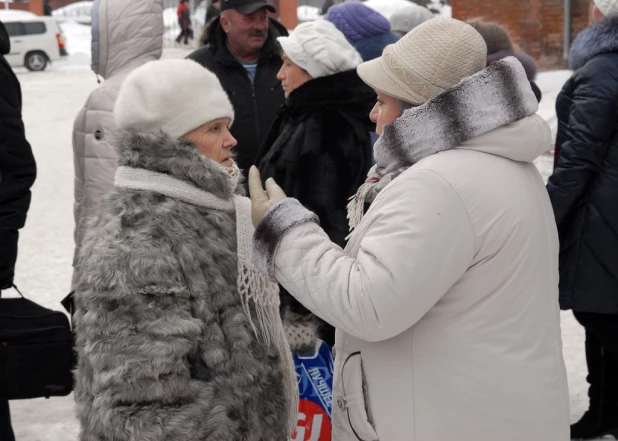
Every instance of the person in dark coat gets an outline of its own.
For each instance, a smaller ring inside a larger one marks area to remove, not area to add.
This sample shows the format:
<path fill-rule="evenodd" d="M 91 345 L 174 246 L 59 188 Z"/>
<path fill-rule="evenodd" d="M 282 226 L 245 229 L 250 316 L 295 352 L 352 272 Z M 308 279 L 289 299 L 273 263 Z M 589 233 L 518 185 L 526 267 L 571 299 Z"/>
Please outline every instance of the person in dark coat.
<path fill-rule="evenodd" d="M 359 53 L 364 61 L 369 61 L 381 56 L 384 49 L 387 45 L 392 44 L 399 40 L 400 36 L 391 32 L 391 26 L 389 21 L 383 16 L 376 11 L 359 2 L 354 1 L 332 6 L 324 18 L 334 24 L 337 28 L 355 48 Z"/>
<path fill-rule="evenodd" d="M 562 309 L 572 309 L 576 319 L 585 327 L 590 406 L 580 421 L 570 427 L 572 439 L 592 439 L 606 435 L 618 438 L 618 101 L 618 1 L 597 0 L 593 13 L 596 22 L 577 36 L 570 53 L 570 65 L 575 72 L 563 87 L 556 104 L 558 123 L 555 170 L 547 186 L 560 236 L 560 304 Z"/>
<path fill-rule="evenodd" d="M 191 38 L 192 28 L 191 26 L 190 9 L 188 0 L 180 0 L 180 3 L 177 9 L 178 21 L 181 31 L 176 40 L 177 43 L 180 43 L 183 38 L 184 40 L 184 44 L 188 46 L 189 42 L 188 39 Z"/>
<path fill-rule="evenodd" d="M 24 126 L 21 113 L 22 101 L 20 84 L 4 56 L 10 52 L 10 40 L 4 25 L 0 21 L 0 291 L 12 287 L 18 247 L 18 230 L 24 226 L 31 199 L 30 189 L 36 179 L 36 166 L 31 147 L 26 139 Z M 0 399 L 0 440 L 5 441 L 13 441 L 14 437 L 11 425 L 8 401 Z"/>
<path fill-rule="evenodd" d="M 322 20 L 301 24 L 291 36 L 278 39 L 283 49 L 283 66 L 279 74 L 287 99 L 284 107 L 277 118 L 261 149 L 257 161 L 263 179 L 274 178 L 289 196 L 296 198 L 319 217 L 322 226 L 333 242 L 343 247 L 349 232 L 346 207 L 349 199 L 364 182 L 371 164 L 369 131 L 375 129 L 368 116 L 376 100 L 375 92 L 361 81 L 355 69 L 361 62 L 361 57 L 332 23 Z M 330 345 L 334 345 L 334 329 L 311 314 L 288 294 L 284 293 L 281 298 L 286 325 L 293 322 L 289 315 L 294 314 L 309 330 L 304 335 L 314 337 L 321 328 L 320 338 Z M 302 352 L 314 339 L 303 341 L 287 334 L 293 351 Z"/>
<path fill-rule="evenodd" d="M 235 121 L 231 128 L 231 132 L 238 142 L 236 150 L 236 162 L 246 175 L 250 166 L 254 164 L 258 150 L 284 101 L 284 95 L 280 82 L 276 76 L 282 64 L 276 38 L 288 35 L 286 30 L 278 21 L 267 18 L 267 12 L 275 12 L 274 8 L 263 0 L 230 0 L 221 4 L 221 16 L 211 23 L 206 46 L 192 53 L 188 57 L 216 74 L 233 105 L 235 112 Z"/>
<path fill-rule="evenodd" d="M 510 56 L 517 58 L 523 66 L 533 91 L 539 102 L 542 100 L 542 92 L 535 82 L 538 71 L 538 67 L 534 59 L 528 55 L 522 52 L 516 51 L 507 31 L 503 27 L 496 23 L 486 22 L 480 19 L 474 19 L 467 22 L 480 33 L 486 43 L 488 48 L 487 65 Z"/>
<path fill-rule="evenodd" d="M 43 10 L 44 8 L 44 16 L 52 16 L 53 9 L 50 4 L 50 0 L 45 0 Z"/>
<path fill-rule="evenodd" d="M 205 24 L 209 23 L 215 19 L 220 16 L 220 0 L 213 0 L 209 7 L 208 6 L 207 11 L 205 19 Z"/>

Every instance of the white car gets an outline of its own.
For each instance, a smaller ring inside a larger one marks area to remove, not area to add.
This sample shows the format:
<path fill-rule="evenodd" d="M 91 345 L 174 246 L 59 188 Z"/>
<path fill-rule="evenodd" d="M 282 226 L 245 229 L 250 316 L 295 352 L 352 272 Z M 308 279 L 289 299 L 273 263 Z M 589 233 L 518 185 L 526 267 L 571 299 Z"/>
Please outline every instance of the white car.
<path fill-rule="evenodd" d="M 43 71 L 49 63 L 60 60 L 64 56 L 68 55 L 65 48 L 65 41 L 61 30 L 55 19 L 51 17 L 43 17 L 21 14 L 19 15 L 1 15 L 0 19 L 6 28 L 10 38 L 11 52 L 5 58 L 12 67 L 20 67 L 24 66 L 31 71 Z"/>

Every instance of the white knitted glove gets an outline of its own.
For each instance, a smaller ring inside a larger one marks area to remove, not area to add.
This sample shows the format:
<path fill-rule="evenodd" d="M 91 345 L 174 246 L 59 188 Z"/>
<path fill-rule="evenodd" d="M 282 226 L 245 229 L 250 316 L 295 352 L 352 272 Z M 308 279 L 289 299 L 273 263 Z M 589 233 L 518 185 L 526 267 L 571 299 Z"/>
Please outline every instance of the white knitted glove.
<path fill-rule="evenodd" d="M 253 224 L 256 228 L 267 212 L 273 206 L 287 198 L 287 196 L 278 184 L 270 177 L 266 182 L 266 191 L 262 185 L 260 173 L 256 167 L 252 166 L 249 172 L 249 189 L 252 206 L 252 218 Z"/>

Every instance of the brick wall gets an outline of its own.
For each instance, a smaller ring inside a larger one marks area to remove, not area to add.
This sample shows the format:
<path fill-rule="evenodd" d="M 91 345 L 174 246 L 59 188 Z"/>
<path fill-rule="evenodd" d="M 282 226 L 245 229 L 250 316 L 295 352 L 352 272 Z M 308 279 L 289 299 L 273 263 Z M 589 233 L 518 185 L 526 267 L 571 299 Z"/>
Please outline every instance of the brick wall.
<path fill-rule="evenodd" d="M 451 0 L 453 17 L 464 21 L 471 18 L 481 17 L 486 21 L 496 22 L 508 29 L 512 39 L 522 50 L 536 59 L 541 69 L 550 69 L 566 67 L 566 62 L 563 58 L 563 38 L 564 0 Z M 571 38 L 588 25 L 590 0 L 571 0 L 572 8 L 572 15 Z"/>
<path fill-rule="evenodd" d="M 34 13 L 38 15 L 43 15 L 43 0 L 28 0 L 30 1 L 13 2 L 9 3 L 9 9 L 14 10 L 18 10 L 29 11 Z M 5 10 L 5 3 L 2 1 L 0 1 L 0 10 Z"/>

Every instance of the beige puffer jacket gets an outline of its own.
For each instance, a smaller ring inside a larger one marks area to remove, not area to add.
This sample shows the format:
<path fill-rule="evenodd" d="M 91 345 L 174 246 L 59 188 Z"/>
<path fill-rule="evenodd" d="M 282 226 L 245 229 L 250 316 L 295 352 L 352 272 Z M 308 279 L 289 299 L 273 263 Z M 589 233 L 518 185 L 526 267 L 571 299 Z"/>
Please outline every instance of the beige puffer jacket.
<path fill-rule="evenodd" d="M 74 124 L 73 141 L 75 168 L 75 189 L 74 212 L 76 226 L 74 236 L 76 245 L 73 264 L 75 266 L 89 219 L 93 217 L 102 198 L 112 189 L 117 165 L 117 155 L 112 145 L 111 138 L 115 130 L 113 115 L 113 108 L 121 85 L 125 77 L 134 69 L 146 63 L 160 58 L 162 53 L 163 31 L 162 0 L 95 0 L 92 16 L 92 70 L 105 79 L 104 84 L 91 93 L 85 105 L 79 113 Z"/>

